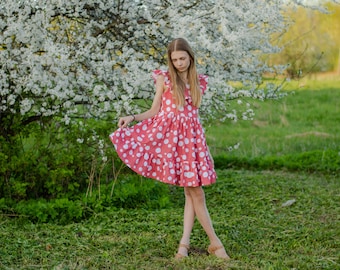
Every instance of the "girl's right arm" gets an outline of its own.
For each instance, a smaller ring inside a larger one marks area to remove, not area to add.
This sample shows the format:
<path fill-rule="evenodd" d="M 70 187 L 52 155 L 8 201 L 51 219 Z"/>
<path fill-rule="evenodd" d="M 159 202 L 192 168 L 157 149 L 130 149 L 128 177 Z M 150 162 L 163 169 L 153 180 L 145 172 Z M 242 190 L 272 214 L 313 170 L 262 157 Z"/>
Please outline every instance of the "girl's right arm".
<path fill-rule="evenodd" d="M 126 127 L 129 123 L 135 120 L 138 121 L 142 121 L 146 119 L 148 119 L 154 116 L 159 112 L 161 105 L 162 95 L 165 89 L 164 88 L 164 76 L 162 75 L 158 75 L 156 81 L 156 93 L 154 97 L 152 105 L 150 109 L 140 114 L 135 115 L 131 115 L 120 118 L 118 122 L 118 127 L 122 128 Z"/>

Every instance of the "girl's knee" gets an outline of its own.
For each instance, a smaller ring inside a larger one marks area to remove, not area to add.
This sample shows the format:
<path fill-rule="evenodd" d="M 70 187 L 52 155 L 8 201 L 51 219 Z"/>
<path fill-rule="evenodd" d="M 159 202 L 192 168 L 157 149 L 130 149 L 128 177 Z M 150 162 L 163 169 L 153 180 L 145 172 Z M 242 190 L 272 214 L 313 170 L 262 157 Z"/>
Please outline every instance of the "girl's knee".
<path fill-rule="evenodd" d="M 190 188 L 186 188 L 185 186 L 184 191 L 184 193 L 186 197 L 191 197 L 191 193 L 189 189 Z"/>
<path fill-rule="evenodd" d="M 187 187 L 183 190 L 185 190 L 185 195 L 190 197 L 194 199 L 203 200 L 205 199 L 205 195 L 203 189 L 200 187 Z"/>

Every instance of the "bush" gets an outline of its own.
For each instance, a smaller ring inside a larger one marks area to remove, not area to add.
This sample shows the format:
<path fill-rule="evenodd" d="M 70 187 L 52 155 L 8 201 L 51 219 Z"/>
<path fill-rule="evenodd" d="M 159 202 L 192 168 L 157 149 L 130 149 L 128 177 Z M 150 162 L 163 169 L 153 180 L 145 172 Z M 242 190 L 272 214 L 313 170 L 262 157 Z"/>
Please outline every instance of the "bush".
<path fill-rule="evenodd" d="M 14 216 L 24 216 L 34 222 L 49 222 L 63 225 L 72 222 L 79 222 L 80 220 L 88 218 L 94 214 L 100 212 L 110 209 L 129 208 L 135 208 L 156 209 L 165 208 L 171 206 L 171 201 L 169 197 L 169 187 L 162 183 L 148 179 L 144 179 L 137 175 L 122 175 L 122 180 L 117 181 L 116 185 L 112 190 L 112 185 L 102 185 L 100 190 L 95 188 L 91 194 L 84 195 L 78 198 L 69 199 L 67 198 L 60 198 L 48 200 L 44 199 L 32 200 L 23 200 L 17 203 L 15 200 L 4 198 L 0 199 L 0 212 Z"/>
<path fill-rule="evenodd" d="M 86 191 L 88 185 L 89 179 L 99 181 L 98 179 L 112 179 L 114 172 L 112 168 L 116 167 L 120 167 L 121 161 L 117 156 L 107 135 L 112 131 L 112 126 L 103 121 L 97 123 L 94 119 L 90 129 L 85 127 L 80 120 L 79 124 L 66 129 L 56 123 L 47 123 L 39 128 L 37 123 L 32 123 L 26 128 L 27 134 L 18 134 L 9 138 L 0 137 L 0 148 L 1 152 L 0 157 L 0 197 L 4 197 L 13 199 L 17 201 L 42 198 L 47 199 L 51 199 L 65 197 L 69 198 L 78 196 Z"/>
<path fill-rule="evenodd" d="M 26 216 L 30 219 L 35 222 L 53 222 L 59 224 L 65 224 L 73 221 L 75 222 L 80 221 L 83 216 L 83 208 L 80 201 L 71 201 L 65 197 L 61 199 L 56 199 L 51 201 L 47 201 L 43 199 L 38 200 L 22 201 L 15 205 L 14 209 L 17 214 Z"/>

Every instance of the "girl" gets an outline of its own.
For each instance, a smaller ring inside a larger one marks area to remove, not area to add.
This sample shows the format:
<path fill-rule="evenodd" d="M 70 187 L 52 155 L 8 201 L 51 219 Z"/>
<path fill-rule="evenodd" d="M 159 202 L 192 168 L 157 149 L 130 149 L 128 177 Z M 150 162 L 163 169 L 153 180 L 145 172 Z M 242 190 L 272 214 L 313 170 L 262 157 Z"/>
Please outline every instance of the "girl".
<path fill-rule="evenodd" d="M 179 38 L 173 40 L 168 47 L 168 71 L 155 70 L 152 75 L 156 85 L 156 93 L 151 108 L 140 114 L 127 116 L 120 118 L 118 123 L 119 129 L 110 135 L 111 140 L 124 163 L 137 173 L 149 178 L 156 179 L 165 183 L 184 187 L 185 201 L 183 234 L 175 258 L 180 259 L 188 255 L 190 236 L 196 216 L 210 240 L 208 252 L 220 258 L 229 259 L 227 254 L 220 240 L 215 233 L 206 205 L 204 192 L 202 187 L 216 182 L 216 174 L 213 167 L 213 161 L 208 148 L 202 126 L 199 120 L 198 111 L 203 94 L 207 86 L 207 76 L 197 74 L 194 53 L 186 40 Z M 141 121 L 133 127 L 126 127 L 133 121 Z"/>

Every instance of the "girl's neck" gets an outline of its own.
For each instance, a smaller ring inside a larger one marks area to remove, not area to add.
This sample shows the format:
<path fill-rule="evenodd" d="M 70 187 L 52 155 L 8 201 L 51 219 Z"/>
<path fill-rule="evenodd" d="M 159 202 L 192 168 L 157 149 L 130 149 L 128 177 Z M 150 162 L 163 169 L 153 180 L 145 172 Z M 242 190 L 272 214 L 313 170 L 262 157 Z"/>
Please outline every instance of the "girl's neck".
<path fill-rule="evenodd" d="M 179 72 L 177 73 L 179 77 L 180 77 L 183 82 L 187 84 L 188 82 L 188 80 L 187 75 L 188 75 L 187 71 L 183 72 Z"/>

